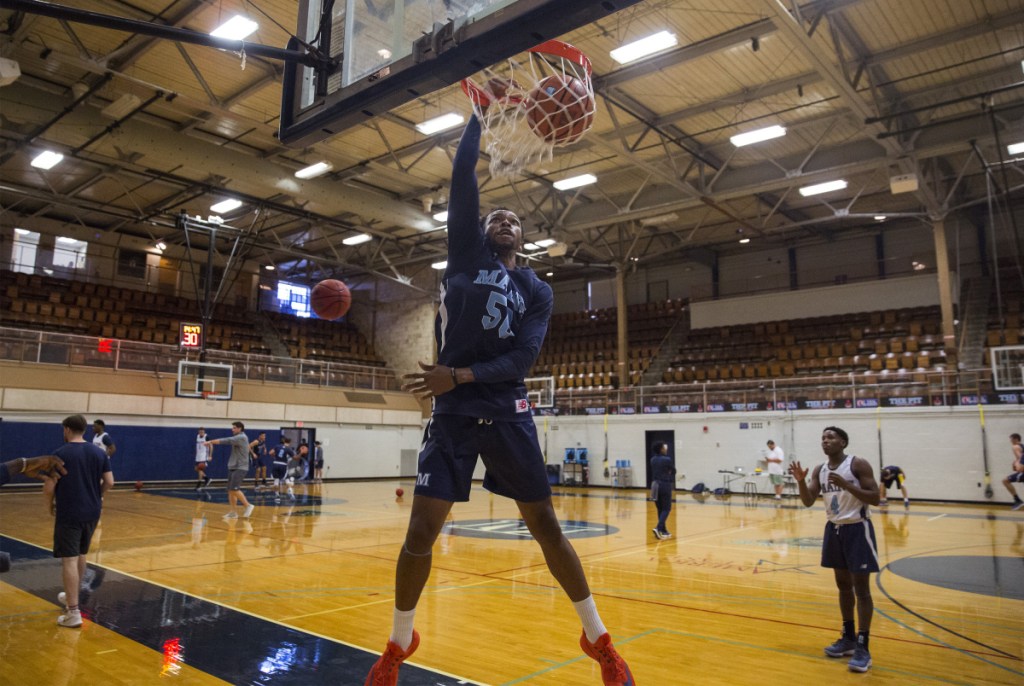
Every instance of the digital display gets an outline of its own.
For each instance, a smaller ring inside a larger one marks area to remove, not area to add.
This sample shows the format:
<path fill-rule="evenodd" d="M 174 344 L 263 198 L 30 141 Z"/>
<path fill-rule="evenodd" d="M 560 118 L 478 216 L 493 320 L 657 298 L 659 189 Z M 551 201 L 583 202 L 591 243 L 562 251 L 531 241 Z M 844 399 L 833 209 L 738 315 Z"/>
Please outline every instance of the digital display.
<path fill-rule="evenodd" d="M 196 323 L 181 323 L 179 338 L 181 348 L 186 349 L 202 349 L 203 343 L 203 325 Z"/>

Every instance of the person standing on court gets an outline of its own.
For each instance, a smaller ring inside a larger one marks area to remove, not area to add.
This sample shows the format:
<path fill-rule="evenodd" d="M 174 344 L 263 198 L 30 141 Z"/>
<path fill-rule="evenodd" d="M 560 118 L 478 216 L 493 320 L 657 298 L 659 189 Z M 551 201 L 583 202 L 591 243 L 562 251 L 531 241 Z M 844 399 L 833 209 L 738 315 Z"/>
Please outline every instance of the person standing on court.
<path fill-rule="evenodd" d="M 601 620 L 577 554 L 563 534 L 556 515 L 524 380 L 539 353 L 553 308 L 552 290 L 530 269 L 517 266 L 516 255 L 522 244 L 522 225 L 517 214 L 499 207 L 481 218 L 476 170 L 479 155 L 481 127 L 476 116 L 469 118 L 453 162 L 448 225 L 448 262 L 442 278 L 435 328 L 438 362 L 420 365 L 422 372 L 405 375 L 403 388 L 421 399 L 433 399 L 433 411 L 424 433 L 408 530 L 398 557 L 392 633 L 385 650 L 364 681 L 364 686 L 396 686 L 401 663 L 416 651 L 421 638 L 414 628 L 415 612 L 431 570 L 433 546 L 454 502 L 468 501 L 478 456 L 486 467 L 483 486 L 492 493 L 514 499 L 525 524 L 541 548 L 549 570 L 571 600 L 584 627 L 579 643 L 586 654 L 600 663 L 603 683 L 627 686 L 636 684 L 625 661 L 618 655 Z"/>
<path fill-rule="evenodd" d="M 112 457 L 116 451 L 116 446 L 111 436 L 106 431 L 104 420 L 98 419 L 93 422 L 94 435 L 92 439 L 92 443 L 101 449 L 104 450 L 108 457 Z"/>
<path fill-rule="evenodd" d="M 314 482 L 322 482 L 324 459 L 323 447 L 320 440 L 315 441 L 314 464 Z"/>
<path fill-rule="evenodd" d="M 262 487 L 267 489 L 267 471 L 270 461 L 270 450 L 267 444 L 265 432 L 260 432 L 256 440 L 250 443 L 250 450 L 252 454 L 255 465 L 254 484 L 257 488 Z"/>
<path fill-rule="evenodd" d="M 783 450 L 777 446 L 774 440 L 768 439 L 767 444 L 768 451 L 765 456 L 769 478 L 775 491 L 775 500 L 781 500 L 782 496 L 784 477 L 785 472 L 784 467 L 784 462 L 785 456 Z"/>
<path fill-rule="evenodd" d="M 240 421 L 234 421 L 231 428 L 232 435 L 228 437 L 210 440 L 205 443 L 208 448 L 220 444 L 227 444 L 231 446 L 231 452 L 228 463 L 228 478 L 227 487 L 229 503 L 231 507 L 231 511 L 223 516 L 223 519 L 237 519 L 238 515 L 236 509 L 239 502 L 245 507 L 242 518 L 250 518 L 255 506 L 248 501 L 242 490 L 243 481 L 249 466 L 249 442 L 244 432 L 244 424 Z"/>
<path fill-rule="evenodd" d="M 53 556 L 61 559 L 63 590 L 57 598 L 66 608 L 56 621 L 62 627 L 74 628 L 82 625 L 79 598 L 80 587 L 86 571 L 86 557 L 101 514 L 103 496 L 114 484 L 109 455 L 106 451 L 83 439 L 88 423 L 83 415 L 72 415 L 63 420 L 62 427 L 65 444 L 53 452 L 63 462 L 66 473 L 58 478 L 44 477 L 44 495 L 53 498 L 55 519 L 54 527 Z"/>
<path fill-rule="evenodd" d="M 1024 483 L 1024 446 L 1022 443 L 1021 435 L 1017 433 L 1010 434 L 1011 449 L 1013 457 L 1012 470 L 1011 474 L 1004 478 L 1003 483 L 1013 498 L 1012 510 L 1018 510 L 1024 508 L 1024 503 L 1017 492 L 1013 484 L 1016 483 Z"/>
<path fill-rule="evenodd" d="M 824 429 L 821 442 L 827 461 L 811 470 L 810 485 L 806 481 L 809 472 L 796 460 L 788 469 L 797 482 L 801 502 L 807 507 L 813 506 L 819 493 L 823 496 L 828 521 L 825 527 L 821 566 L 833 569 L 839 593 L 839 603 L 843 626 L 841 637 L 824 649 L 826 656 L 836 658 L 853 655 L 847 665 L 850 671 L 866 672 L 872 664 L 869 648 L 869 638 L 873 607 L 870 585 L 870 574 L 879 572 L 875 532 L 869 516 L 869 506 L 879 504 L 879 489 L 870 464 L 864 459 L 844 453 L 850 439 L 843 429 L 831 426 Z M 859 630 L 855 631 L 855 612 Z"/>
<path fill-rule="evenodd" d="M 212 482 L 207 472 L 210 459 L 210 451 L 206 444 L 207 439 L 205 429 L 201 427 L 197 431 L 195 453 L 194 459 L 195 463 L 194 468 L 197 474 L 197 483 L 195 489 L 197 492 L 206 487 Z"/>
<path fill-rule="evenodd" d="M 881 470 L 880 477 L 882 483 L 881 492 L 880 506 L 884 507 L 888 505 L 887 496 L 888 489 L 895 484 L 901 490 L 903 497 L 904 507 L 909 508 L 909 499 L 907 490 L 904 484 L 905 478 L 905 474 L 901 468 L 895 465 L 887 465 Z"/>
<path fill-rule="evenodd" d="M 666 527 L 666 523 L 672 507 L 676 471 L 674 460 L 668 453 L 668 444 L 663 442 L 656 442 L 654 448 L 654 454 L 651 460 L 651 470 L 652 482 L 657 484 L 655 500 L 658 519 L 656 527 L 652 530 L 656 538 L 664 540 L 672 537 Z"/>

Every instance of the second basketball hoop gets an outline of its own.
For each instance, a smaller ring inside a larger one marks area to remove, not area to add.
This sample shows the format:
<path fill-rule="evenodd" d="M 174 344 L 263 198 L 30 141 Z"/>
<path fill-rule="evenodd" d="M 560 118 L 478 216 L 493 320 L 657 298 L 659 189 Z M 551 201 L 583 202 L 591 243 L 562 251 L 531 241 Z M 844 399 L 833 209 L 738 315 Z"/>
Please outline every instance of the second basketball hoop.
<path fill-rule="evenodd" d="M 571 145 L 580 139 L 592 127 L 596 110 L 590 60 L 574 46 L 557 40 L 549 40 L 527 51 L 524 58 L 511 58 L 462 81 L 462 88 L 469 98 L 486 137 L 485 149 L 490 157 L 491 175 L 509 177 L 519 173 L 525 168 L 551 159 L 555 148 Z"/>

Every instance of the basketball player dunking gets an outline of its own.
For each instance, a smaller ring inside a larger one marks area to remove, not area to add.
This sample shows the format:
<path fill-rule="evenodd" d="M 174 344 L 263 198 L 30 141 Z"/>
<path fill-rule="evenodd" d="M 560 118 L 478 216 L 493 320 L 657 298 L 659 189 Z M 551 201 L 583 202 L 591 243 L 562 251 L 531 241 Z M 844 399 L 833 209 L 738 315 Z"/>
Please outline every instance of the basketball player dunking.
<path fill-rule="evenodd" d="M 449 209 L 449 251 L 435 326 L 438 363 L 421 365 L 423 372 L 406 375 L 404 389 L 434 401 L 432 416 L 424 434 L 408 530 L 398 558 L 392 634 L 384 652 L 367 677 L 364 686 L 396 686 L 400 664 L 416 650 L 420 640 L 413 628 L 416 608 L 431 570 L 432 547 L 455 501 L 468 501 L 478 455 L 487 467 L 483 486 L 493 493 L 514 499 L 531 534 L 541 547 L 550 571 L 569 597 L 584 627 L 579 643 L 586 654 L 601 664 L 602 682 L 607 685 L 632 686 L 636 684 L 625 662 L 617 653 L 599 615 L 578 556 L 562 532 L 552 504 L 551 492 L 523 379 L 539 355 L 553 307 L 552 289 L 530 269 L 516 266 L 516 254 L 523 244 L 520 218 L 508 209 L 495 209 L 481 219 L 476 174 L 482 128 L 474 115 L 467 125 L 454 158 Z"/>

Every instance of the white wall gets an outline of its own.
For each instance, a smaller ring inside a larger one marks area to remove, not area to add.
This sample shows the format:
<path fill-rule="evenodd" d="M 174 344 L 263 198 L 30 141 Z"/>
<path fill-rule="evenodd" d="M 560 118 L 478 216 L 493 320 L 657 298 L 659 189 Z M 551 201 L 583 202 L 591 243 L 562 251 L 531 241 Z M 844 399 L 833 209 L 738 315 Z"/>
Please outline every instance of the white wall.
<path fill-rule="evenodd" d="M 919 276 L 870 281 L 796 291 L 767 293 L 762 295 L 736 297 L 725 300 L 696 302 L 691 304 L 691 327 L 696 329 L 728 325 L 803 318 L 838 314 L 939 305 L 938 281 L 934 273 Z"/>
<path fill-rule="evenodd" d="M 630 459 L 634 469 L 633 484 L 638 487 L 646 485 L 646 431 L 671 430 L 675 432 L 674 452 L 678 472 L 686 477 L 679 484 L 684 489 L 703 481 L 708 488 L 720 487 L 724 481 L 717 470 L 742 466 L 750 472 L 756 467 L 769 437 L 785 450 L 788 462 L 797 458 L 806 467 L 823 462 L 819 436 L 826 425 L 841 426 L 852 438 L 847 452 L 866 458 L 879 474 L 878 420 L 880 416 L 884 464 L 895 464 L 905 469 L 910 499 L 941 499 L 986 502 L 980 425 L 977 409 L 956 407 L 874 411 L 848 410 L 780 413 L 608 416 L 608 455 L 611 466 L 621 459 Z M 548 464 L 560 464 L 566 447 L 588 447 L 591 485 L 610 485 L 610 479 L 604 477 L 602 461 L 605 453 L 604 416 L 537 418 L 542 447 L 546 434 Z M 1024 428 L 1020 407 L 988 407 L 985 411 L 988 450 L 995 502 L 1011 503 L 1008 493 L 1000 482 L 1012 470 L 1008 436 Z M 761 428 L 739 429 L 740 422 L 761 423 Z M 742 479 L 731 486 L 734 491 L 742 491 Z M 768 491 L 766 483 L 762 483 L 761 492 Z"/>

